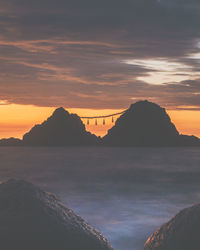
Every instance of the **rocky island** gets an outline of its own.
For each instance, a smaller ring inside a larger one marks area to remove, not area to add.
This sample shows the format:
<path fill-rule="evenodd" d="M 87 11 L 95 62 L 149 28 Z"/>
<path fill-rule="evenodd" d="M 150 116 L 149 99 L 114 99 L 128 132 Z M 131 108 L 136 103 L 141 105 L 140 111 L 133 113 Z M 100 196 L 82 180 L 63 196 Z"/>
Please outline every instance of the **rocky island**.
<path fill-rule="evenodd" d="M 23 136 L 22 145 L 35 146 L 83 146 L 94 145 L 98 144 L 98 138 L 94 135 L 86 131 L 85 126 L 78 115 L 74 114 L 71 114 L 62 107 L 55 110 L 51 117 L 50 117 L 45 121 L 41 124 L 35 126 L 27 133 Z"/>
<path fill-rule="evenodd" d="M 79 116 L 75 114 L 71 114 L 62 107 L 58 108 L 54 112 L 47 120 L 40 124 L 36 125 L 28 132 L 24 135 L 22 140 L 14 138 L 0 140 L 0 146 L 118 146 L 122 147 L 127 146 L 143 147 L 186 146 L 200 146 L 200 140 L 198 137 L 185 135 L 180 134 L 167 113 L 165 109 L 154 103 L 147 101 L 139 101 L 129 107 L 116 121 L 115 125 L 108 131 L 107 135 L 101 138 L 87 131 L 86 130 L 85 126 Z"/>
<path fill-rule="evenodd" d="M 117 120 L 115 125 L 109 130 L 107 135 L 103 138 L 104 144 L 112 146 L 168 146 L 177 145 L 178 143 L 179 134 L 175 126 L 171 121 L 169 117 L 164 108 L 162 108 L 157 104 L 146 101 L 141 101 L 131 105 L 129 109 Z"/>

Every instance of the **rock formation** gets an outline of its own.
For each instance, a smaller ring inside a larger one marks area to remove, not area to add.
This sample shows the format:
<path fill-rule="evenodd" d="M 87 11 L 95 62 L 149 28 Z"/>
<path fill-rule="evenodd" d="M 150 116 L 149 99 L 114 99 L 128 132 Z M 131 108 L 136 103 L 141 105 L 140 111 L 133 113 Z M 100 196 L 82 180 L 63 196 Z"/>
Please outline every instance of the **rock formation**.
<path fill-rule="evenodd" d="M 11 137 L 12 138 L 4 139 L 0 139 L 0 146 L 18 146 L 22 145 L 22 141 L 20 139 Z"/>
<path fill-rule="evenodd" d="M 111 250 L 113 249 L 105 238 L 101 234 L 73 212 L 62 204 L 55 195 L 45 192 L 33 185 L 24 181 L 10 180 L 0 185 L 0 247 L 4 250 L 86 250 Z"/>
<path fill-rule="evenodd" d="M 179 146 L 188 146 L 190 147 L 193 146 L 191 147 L 196 146 L 200 146 L 200 140 L 199 138 L 195 136 L 181 135 L 179 137 Z"/>
<path fill-rule="evenodd" d="M 189 208 L 185 209 L 180 212 L 173 218 L 168 222 L 162 226 L 156 231 L 153 234 L 147 241 L 144 247 L 145 250 L 200 250 L 200 205 L 196 205 Z"/>
<path fill-rule="evenodd" d="M 171 121 L 165 109 L 154 103 L 146 101 L 140 101 L 131 105 L 129 109 L 124 112 L 117 120 L 115 124 L 102 139 L 86 131 L 85 126 L 78 115 L 74 114 L 71 114 L 63 108 L 59 108 L 55 110 L 51 117 L 50 117 L 40 125 L 36 125 L 27 133 L 23 136 L 23 140 L 15 139 L 13 138 L 0 140 L 0 146 L 21 146 L 19 145 L 28 146 L 90 146 L 94 145 L 111 146 L 152 146 L 150 147 L 159 146 L 200 146 L 200 139 L 194 136 L 180 135 L 175 126 Z"/>
<path fill-rule="evenodd" d="M 162 108 L 157 104 L 146 101 L 139 101 L 138 103 L 132 104 L 128 110 L 121 116 L 117 119 L 115 126 L 110 129 L 107 134 L 103 139 L 105 145 L 118 146 L 167 146 L 178 145 L 179 134 L 176 128 L 170 119 L 164 108 Z"/>
<path fill-rule="evenodd" d="M 48 146 L 60 146 L 95 145 L 98 143 L 98 139 L 96 136 L 85 130 L 85 126 L 81 120 L 80 117 L 75 114 L 70 114 L 63 108 L 59 108 L 54 111 L 53 115 L 46 120 L 46 121 L 39 125 L 34 126 L 30 131 L 23 136 L 23 145 Z"/>

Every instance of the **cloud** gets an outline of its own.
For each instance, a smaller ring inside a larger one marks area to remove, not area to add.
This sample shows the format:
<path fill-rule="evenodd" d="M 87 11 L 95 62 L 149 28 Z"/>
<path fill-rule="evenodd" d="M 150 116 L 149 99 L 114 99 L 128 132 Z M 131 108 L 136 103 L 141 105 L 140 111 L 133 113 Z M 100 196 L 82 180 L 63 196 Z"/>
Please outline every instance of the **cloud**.
<path fill-rule="evenodd" d="M 118 108 L 125 107 L 135 100 L 142 99 L 148 99 L 158 102 L 167 107 L 177 107 L 181 105 L 192 105 L 200 108 L 199 95 L 199 69 L 200 63 L 199 50 L 200 32 L 199 28 L 200 22 L 200 3 L 196 1 L 173 0 L 131 0 L 123 1 L 119 0 L 101 1 L 87 0 L 83 1 L 79 0 L 70 1 L 56 0 L 34 0 L 2 0 L 0 5 L 0 99 L 11 103 L 32 104 L 46 106 L 60 106 L 94 108 Z"/>
<path fill-rule="evenodd" d="M 174 84 L 153 85 L 145 83 L 146 82 L 136 81 L 131 83 L 114 85 L 103 85 L 93 84 L 87 85 L 80 83 L 68 82 L 67 86 L 61 81 L 50 81 L 43 81 L 43 84 L 40 83 L 30 82 L 26 85 L 26 81 L 20 83 L 15 86 L 15 83 L 10 84 L 10 89 L 7 84 L 5 84 L 0 86 L 0 100 L 6 100 L 10 103 L 27 104 L 31 104 L 41 106 L 58 106 L 82 108 L 94 108 L 98 109 L 109 108 L 126 108 L 133 102 L 143 99 L 148 99 L 157 103 L 170 109 L 179 108 L 183 108 L 187 109 L 192 107 L 196 107 L 200 107 L 200 80 L 184 81 L 180 83 Z"/>

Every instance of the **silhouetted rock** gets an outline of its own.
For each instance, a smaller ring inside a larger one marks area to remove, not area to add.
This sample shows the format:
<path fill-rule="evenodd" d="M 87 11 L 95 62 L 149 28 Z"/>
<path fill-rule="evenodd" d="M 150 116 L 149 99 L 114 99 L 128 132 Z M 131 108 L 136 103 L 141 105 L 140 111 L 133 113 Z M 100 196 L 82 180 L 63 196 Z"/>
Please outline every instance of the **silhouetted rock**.
<path fill-rule="evenodd" d="M 22 141 L 20 139 L 11 137 L 11 138 L 6 139 L 6 138 L 0 140 L 0 146 L 18 146 L 22 145 Z"/>
<path fill-rule="evenodd" d="M 81 120 L 80 117 L 75 114 L 70 114 L 63 108 L 59 108 L 54 111 L 53 115 L 46 120 L 46 121 L 39 125 L 34 126 L 30 131 L 23 136 L 23 145 L 50 146 L 63 146 L 84 145 L 94 145 L 98 143 L 98 138 L 94 135 L 90 133 L 85 130 L 85 126 Z"/>
<path fill-rule="evenodd" d="M 146 101 L 139 101 L 138 103 L 132 104 L 128 110 L 121 116 L 117 120 L 115 126 L 110 129 L 107 134 L 103 139 L 105 145 L 120 146 L 167 146 L 178 145 L 179 134 L 176 128 L 170 119 L 164 108 L 162 108 L 157 104 Z"/>
<path fill-rule="evenodd" d="M 13 138 L 0 140 L 0 146 L 18 146 L 22 145 L 27 146 L 88 146 L 92 145 L 113 146 L 200 146 L 200 139 L 194 136 L 180 135 L 175 126 L 170 119 L 164 108 L 162 108 L 157 104 L 146 101 L 139 101 L 138 103 L 132 104 L 128 110 L 118 118 L 115 125 L 108 132 L 106 136 L 102 139 L 86 131 L 85 126 L 78 115 L 74 114 L 70 114 L 63 108 L 56 109 L 51 117 L 50 117 L 40 125 L 36 125 L 27 133 L 23 137 L 22 141 Z"/>
<path fill-rule="evenodd" d="M 199 138 L 195 136 L 181 135 L 179 137 L 179 145 L 182 146 L 200 146 L 200 140 Z"/>
<path fill-rule="evenodd" d="M 187 208 L 178 213 L 178 214 L 167 223 L 162 226 L 155 232 L 153 234 L 147 241 L 144 247 L 145 250 L 200 250 L 200 205 L 196 205 L 189 208 Z"/>
<path fill-rule="evenodd" d="M 97 231 L 71 210 L 64 206 L 54 194 L 47 193 L 27 182 L 23 181 L 11 180 L 0 185 L 0 246 L 2 250 L 82 250 L 111 250 L 113 249 L 105 238 Z"/>

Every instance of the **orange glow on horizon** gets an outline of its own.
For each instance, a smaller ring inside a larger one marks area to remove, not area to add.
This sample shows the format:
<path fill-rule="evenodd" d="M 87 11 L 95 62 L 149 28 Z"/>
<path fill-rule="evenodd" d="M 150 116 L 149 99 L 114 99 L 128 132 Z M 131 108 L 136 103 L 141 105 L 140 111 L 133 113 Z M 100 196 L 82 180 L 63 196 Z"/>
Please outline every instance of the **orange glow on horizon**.
<path fill-rule="evenodd" d="M 169 110 L 167 111 L 172 121 L 176 126 L 176 127 L 179 132 L 179 133 L 187 135 L 194 135 L 198 137 L 200 137 L 200 111 L 186 110 Z"/>
<path fill-rule="evenodd" d="M 52 114 L 56 107 L 40 107 L 29 105 L 23 105 L 11 104 L 9 105 L 0 105 L 0 138 L 7 138 L 11 137 L 22 138 L 23 134 L 27 132 L 36 124 L 40 124 L 45 120 Z M 200 111 L 184 110 L 181 111 L 177 110 L 169 110 L 167 111 L 170 116 L 172 121 L 176 126 L 179 132 L 183 134 L 194 135 L 200 137 Z M 85 125 L 87 130 L 99 136 L 104 136 L 107 132 L 114 124 L 111 117 L 105 119 L 106 124 L 103 126 L 103 119 L 98 119 L 98 126 L 95 125 L 95 120 L 90 120 L 90 125 L 87 125 L 87 119 L 82 119 Z M 89 116 L 108 115 L 114 113 L 121 112 L 122 110 L 107 109 L 99 110 L 87 109 L 83 109 L 73 108 L 69 109 L 65 108 L 71 113 L 76 113 L 80 116 Z M 114 117 L 116 122 L 116 117 Z"/>
<path fill-rule="evenodd" d="M 12 104 L 8 105 L 0 105 L 0 138 L 7 138 L 11 137 L 22 138 L 23 134 L 24 134 L 30 130 L 35 124 L 39 124 L 49 116 L 50 116 L 54 109 L 55 108 L 38 107 L 30 105 L 23 105 Z"/>

